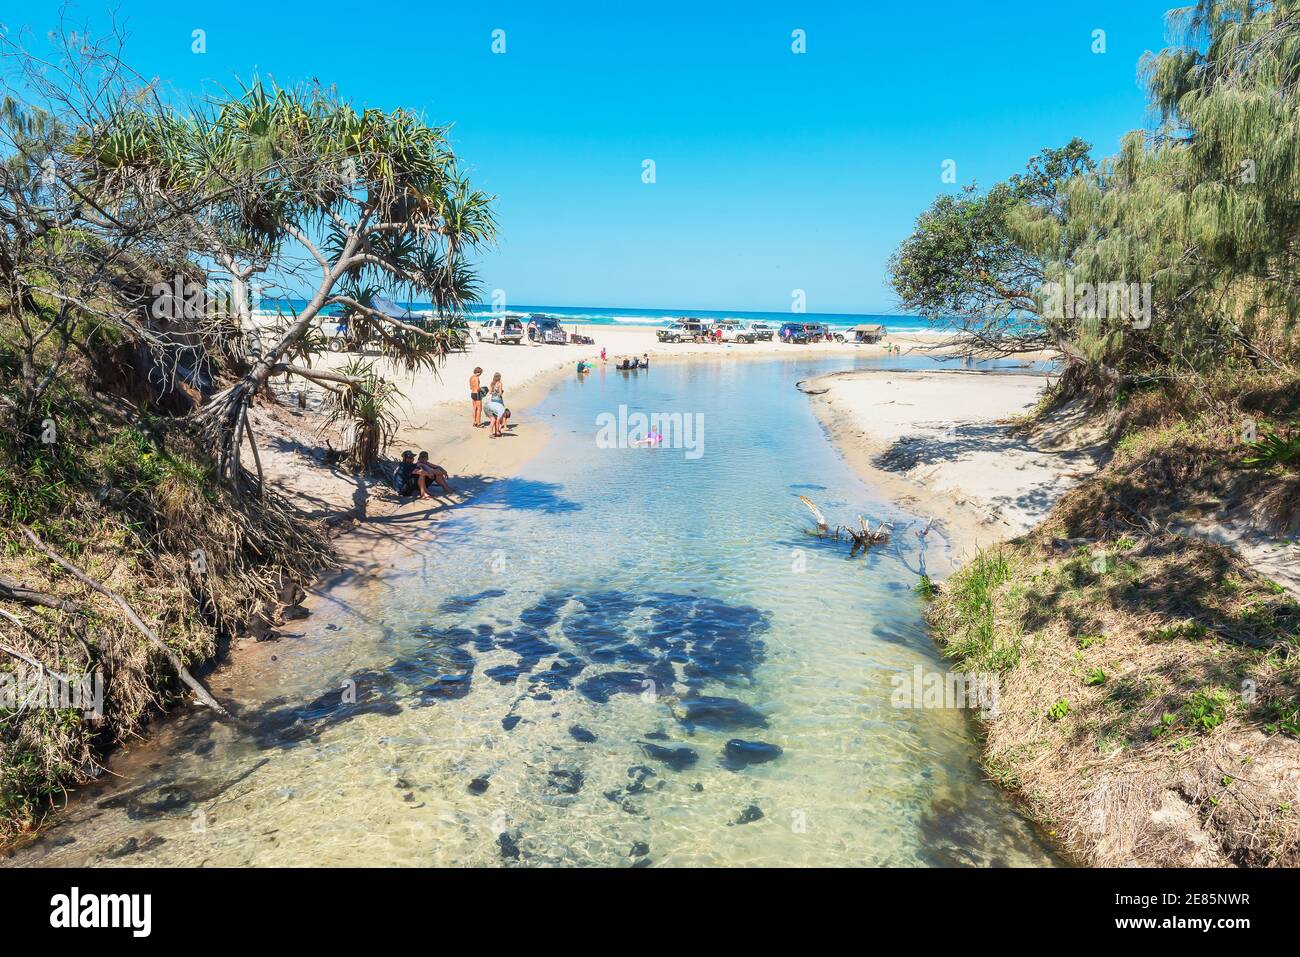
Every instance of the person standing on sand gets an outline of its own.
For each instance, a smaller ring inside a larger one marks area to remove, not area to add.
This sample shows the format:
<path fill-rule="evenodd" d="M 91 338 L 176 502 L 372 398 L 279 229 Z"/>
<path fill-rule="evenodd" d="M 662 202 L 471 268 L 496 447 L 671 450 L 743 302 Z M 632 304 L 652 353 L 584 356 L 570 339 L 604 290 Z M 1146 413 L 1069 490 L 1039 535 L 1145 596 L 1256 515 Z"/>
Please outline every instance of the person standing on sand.
<path fill-rule="evenodd" d="M 505 406 L 504 397 L 504 388 L 501 374 L 499 372 L 494 374 L 489 390 L 489 396 L 485 408 L 491 418 L 491 426 L 490 437 L 501 437 L 503 428 L 510 418 L 510 410 Z"/>
<path fill-rule="evenodd" d="M 476 366 L 469 380 L 469 385 L 472 408 L 473 426 L 478 429 L 482 424 L 483 404 L 483 396 L 481 390 L 480 377 L 483 371 L 481 367 Z"/>

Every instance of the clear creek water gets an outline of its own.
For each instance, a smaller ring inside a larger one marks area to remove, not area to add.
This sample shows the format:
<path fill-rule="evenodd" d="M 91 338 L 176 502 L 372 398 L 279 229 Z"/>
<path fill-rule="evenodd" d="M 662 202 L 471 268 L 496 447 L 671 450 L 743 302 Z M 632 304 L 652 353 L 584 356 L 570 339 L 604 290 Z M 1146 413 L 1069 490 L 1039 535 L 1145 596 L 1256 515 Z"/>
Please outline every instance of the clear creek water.
<path fill-rule="evenodd" d="M 520 477 L 490 484 L 430 533 L 405 525 L 417 555 L 378 582 L 328 591 L 309 620 L 290 623 L 270 660 L 230 689 L 214 674 L 214 691 L 238 706 L 238 720 L 223 723 L 195 710 L 163 723 L 152 740 L 113 761 L 121 779 L 77 793 L 43 837 L 15 854 L 10 863 L 75 865 L 1038 865 L 1054 863 L 1039 836 L 980 772 L 968 722 L 960 710 L 892 708 L 892 675 L 942 670 L 913 590 L 920 547 L 913 518 L 877 499 L 830 447 L 796 381 L 845 364 L 793 360 L 665 364 L 635 375 L 607 371 L 563 383 L 518 422 L 548 421 L 553 441 Z M 626 410 L 703 416 L 701 454 L 675 448 L 599 447 L 597 417 Z M 850 559 L 846 544 L 813 538 L 800 492 L 816 500 L 834 523 L 864 515 L 896 522 L 896 544 Z"/>

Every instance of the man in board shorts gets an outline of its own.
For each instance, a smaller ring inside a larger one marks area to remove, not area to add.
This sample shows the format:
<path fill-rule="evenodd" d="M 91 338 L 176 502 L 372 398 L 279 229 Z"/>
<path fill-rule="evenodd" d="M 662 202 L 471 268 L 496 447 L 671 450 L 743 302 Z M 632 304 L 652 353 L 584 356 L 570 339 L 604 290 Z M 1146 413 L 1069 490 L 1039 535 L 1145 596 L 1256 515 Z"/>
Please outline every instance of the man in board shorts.
<path fill-rule="evenodd" d="M 473 425 L 476 429 L 482 425 L 483 403 L 483 395 L 480 383 L 480 377 L 483 371 L 481 367 L 476 366 L 469 380 L 469 385 L 472 408 Z"/>

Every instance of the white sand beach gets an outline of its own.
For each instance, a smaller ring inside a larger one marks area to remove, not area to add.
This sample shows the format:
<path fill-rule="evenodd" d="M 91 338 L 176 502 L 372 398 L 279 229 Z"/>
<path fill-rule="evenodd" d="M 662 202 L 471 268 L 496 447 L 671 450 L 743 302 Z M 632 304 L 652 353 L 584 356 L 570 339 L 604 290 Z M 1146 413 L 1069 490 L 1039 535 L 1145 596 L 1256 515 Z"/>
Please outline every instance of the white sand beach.
<path fill-rule="evenodd" d="M 1013 420 L 1033 408 L 1048 381 L 1043 376 L 954 371 L 922 372 L 853 371 L 822 377 L 800 384 L 813 398 L 817 412 L 837 448 L 868 482 L 923 518 L 934 517 L 934 531 L 944 540 L 947 571 L 960 565 L 979 549 L 1024 533 L 1041 520 L 1065 491 L 1095 469 L 1100 436 L 1081 426 L 1082 413 L 1069 409 L 1053 417 L 1050 424 L 1024 433 L 1015 429 Z"/>
<path fill-rule="evenodd" d="M 817 357 L 868 355 L 885 356 L 890 346 L 897 346 L 903 355 L 920 353 L 941 354 L 951 351 L 950 336 L 936 330 L 888 334 L 879 344 L 829 343 L 794 345 L 776 341 L 749 343 L 659 343 L 654 326 L 624 325 L 565 324 L 564 331 L 581 333 L 595 340 L 595 345 L 496 344 L 472 342 L 466 352 L 450 354 L 436 375 L 426 372 L 410 373 L 375 356 L 380 373 L 400 387 L 406 397 L 405 416 L 417 430 L 441 403 L 467 401 L 468 379 L 475 365 L 484 368 L 484 385 L 499 371 L 510 395 L 537 377 L 558 370 L 572 371 L 578 360 L 598 361 L 603 347 L 610 363 L 617 357 L 647 355 L 662 359 L 689 360 L 695 358 L 761 359 L 795 355 Z M 355 356 L 328 354 L 320 360 L 324 367 L 337 368 Z"/>
<path fill-rule="evenodd" d="M 1031 436 L 1015 435 L 1005 421 L 1032 408 L 1047 381 L 1042 376 L 946 371 L 908 373 L 861 371 L 838 373 L 803 383 L 833 442 L 870 484 L 923 517 L 935 517 L 934 537 L 945 545 L 935 572 L 942 577 L 977 549 L 1028 531 L 1072 483 L 1095 467 L 1088 449 L 1096 437 L 1071 435 L 1072 420 Z M 562 375 L 571 375 L 578 360 L 599 362 L 602 347 L 611 365 L 617 357 L 647 354 L 655 361 L 766 360 L 792 355 L 826 357 L 885 356 L 893 346 L 903 355 L 953 352 L 947 336 L 939 332 L 894 333 L 877 344 L 833 343 L 793 345 L 778 341 L 747 344 L 659 343 L 653 326 L 566 325 L 565 329 L 593 337 L 595 345 L 494 344 L 473 342 L 465 352 L 450 354 L 438 372 L 409 372 L 375 356 L 379 372 L 402 389 L 402 426 L 391 455 L 403 448 L 425 449 L 470 493 L 486 484 L 517 473 L 548 441 L 547 423 L 529 420 L 527 412 Z M 351 559 L 382 568 L 397 537 L 386 534 L 387 515 L 435 520 L 464 496 L 433 502 L 399 502 L 377 478 L 360 481 L 338 470 L 324 471 L 306 453 L 313 442 L 306 434 L 296 446 L 263 440 L 263 455 L 271 480 L 312 498 L 319 514 L 356 518 L 346 549 Z M 482 382 L 501 372 L 514 424 L 503 441 L 488 441 L 484 431 L 471 429 L 467 382 L 475 365 L 483 368 Z M 274 409 L 281 426 L 293 430 L 296 413 L 291 404 Z M 327 354 L 320 364 L 337 369 L 352 356 Z"/>

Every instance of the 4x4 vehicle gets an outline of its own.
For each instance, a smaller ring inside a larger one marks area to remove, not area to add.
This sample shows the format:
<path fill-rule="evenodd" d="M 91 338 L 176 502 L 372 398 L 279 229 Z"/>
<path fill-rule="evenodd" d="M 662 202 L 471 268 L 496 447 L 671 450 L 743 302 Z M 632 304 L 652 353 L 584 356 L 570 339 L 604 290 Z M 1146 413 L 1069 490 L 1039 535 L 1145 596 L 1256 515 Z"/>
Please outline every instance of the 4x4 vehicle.
<path fill-rule="evenodd" d="M 548 344 L 566 345 L 567 338 L 557 318 L 534 313 L 530 318 L 528 326 L 528 338 L 532 341 L 536 341 Z"/>
<path fill-rule="evenodd" d="M 742 323 L 738 320 L 722 320 L 714 323 L 713 330 L 720 330 L 722 342 L 752 342 L 753 340 L 744 329 Z"/>
<path fill-rule="evenodd" d="M 751 321 L 742 324 L 745 334 L 749 337 L 748 341 L 771 341 L 774 337 L 776 330 L 774 327 L 765 322 L 759 321 Z"/>
<path fill-rule="evenodd" d="M 810 327 L 807 323 L 787 322 L 780 327 L 779 334 L 781 341 L 789 343 L 805 344 L 811 342 Z"/>
<path fill-rule="evenodd" d="M 695 341 L 707 337 L 709 332 L 709 325 L 702 320 L 696 319 L 682 319 L 656 331 L 657 341 L 679 343 L 685 341 Z"/>
<path fill-rule="evenodd" d="M 481 342 L 489 341 L 494 343 L 511 342 L 517 344 L 522 343 L 524 336 L 523 326 L 517 317 L 511 316 L 496 316 L 483 321 L 475 330 L 476 339 Z"/>

